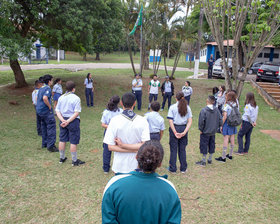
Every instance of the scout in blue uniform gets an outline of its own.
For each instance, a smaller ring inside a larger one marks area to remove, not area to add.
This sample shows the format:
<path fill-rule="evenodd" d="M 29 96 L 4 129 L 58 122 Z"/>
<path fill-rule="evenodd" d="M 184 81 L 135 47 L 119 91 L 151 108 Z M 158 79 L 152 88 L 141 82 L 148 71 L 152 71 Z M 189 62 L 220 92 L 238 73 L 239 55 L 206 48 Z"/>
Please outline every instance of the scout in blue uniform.
<path fill-rule="evenodd" d="M 185 173 L 187 169 L 186 152 L 186 147 L 188 143 L 188 130 L 190 129 L 192 122 L 192 115 L 191 108 L 187 105 L 187 101 L 185 100 L 183 92 L 178 92 L 176 95 L 176 99 L 177 103 L 172 105 L 169 109 L 167 117 L 169 120 L 169 124 L 170 126 L 169 131 L 170 157 L 169 166 L 168 170 L 173 173 L 175 173 L 177 169 L 176 165 L 177 155 L 177 150 L 179 157 L 180 165 L 180 169 L 181 173 Z"/>
<path fill-rule="evenodd" d="M 162 147 L 158 141 L 148 141 L 141 146 L 136 156 L 138 163 L 138 169 L 127 174 L 120 174 L 113 177 L 106 186 L 103 194 L 102 207 L 102 224 L 109 224 L 115 223 L 124 224 L 165 224 L 169 223 L 176 224 L 181 224 L 181 206 L 179 197 L 173 184 L 167 180 L 167 175 L 163 176 L 160 176 L 155 172 L 157 168 L 161 166 L 164 152 Z"/>
<path fill-rule="evenodd" d="M 135 95 L 137 103 L 137 109 L 140 110 L 141 110 L 142 102 L 142 89 L 143 83 L 141 77 L 141 75 L 140 74 L 136 74 L 135 77 L 135 79 L 133 79 L 132 84 L 132 93 Z"/>
<path fill-rule="evenodd" d="M 108 103 L 107 108 L 103 112 L 101 120 L 101 125 L 104 129 L 105 127 L 104 136 L 111 119 L 117 115 L 123 112 L 123 109 L 117 107 L 120 101 L 120 97 L 116 95 L 112 97 Z M 104 173 L 108 173 L 110 169 L 111 153 L 112 153 L 108 148 L 108 144 L 104 143 L 103 144 L 103 169 Z"/>
<path fill-rule="evenodd" d="M 91 73 L 88 73 L 86 78 L 84 82 L 85 88 L 86 102 L 88 107 L 90 106 L 94 106 L 93 99 L 94 95 L 93 91 L 94 91 L 93 85 L 93 81 Z M 90 97 L 90 101 L 89 99 Z"/>
<path fill-rule="evenodd" d="M 60 97 L 56 109 L 57 116 L 60 121 L 60 134 L 59 136 L 60 140 L 59 145 L 60 159 L 59 163 L 63 163 L 68 159 L 65 156 L 65 150 L 66 142 L 70 141 L 70 150 L 72 158 L 72 166 L 78 166 L 83 164 L 86 162 L 77 159 L 77 146 L 80 140 L 80 119 L 79 114 L 81 111 L 81 102 L 79 97 L 75 93 L 74 95 L 75 89 L 75 83 L 72 81 L 66 81 L 66 88 L 67 92 Z"/>
<path fill-rule="evenodd" d="M 160 103 L 156 101 L 155 101 L 151 103 L 151 106 L 152 112 L 149 112 L 145 114 L 145 118 L 146 118 L 149 124 L 150 135 L 150 139 L 152 140 L 156 140 L 160 141 L 163 135 L 164 129 L 165 129 L 164 120 L 163 118 L 158 112 L 160 108 Z"/>
<path fill-rule="evenodd" d="M 209 59 L 208 60 L 207 65 L 208 63 L 208 79 L 212 79 L 212 74 L 213 66 L 214 62 L 213 55 L 211 54 Z"/>
<path fill-rule="evenodd" d="M 37 100 L 36 111 L 40 117 L 42 126 L 41 125 L 42 131 L 42 148 L 48 147 L 46 148 L 51 152 L 58 152 L 58 150 L 55 145 L 56 139 L 56 122 L 51 104 L 51 90 L 50 86 L 51 86 L 53 82 L 53 78 L 52 76 L 47 74 L 43 77 L 44 83 L 44 84 L 39 90 Z"/>
<path fill-rule="evenodd" d="M 166 76 L 164 81 L 161 87 L 162 97 L 163 95 L 163 100 L 162 104 L 161 111 L 163 111 L 165 106 L 166 101 L 168 98 L 168 109 L 170 108 L 171 104 L 171 99 L 174 94 L 174 86 L 172 82 L 170 81 L 169 76 Z"/>
<path fill-rule="evenodd" d="M 36 80 L 34 85 L 35 87 L 34 91 L 32 93 L 32 102 L 34 106 L 36 114 L 36 120 L 37 132 L 39 136 L 42 136 L 41 123 L 41 119 L 37 112 L 36 113 L 36 109 L 38 94 L 39 90 L 42 86 L 43 84 L 38 80 Z"/>
<path fill-rule="evenodd" d="M 258 114 L 258 107 L 256 103 L 254 95 L 251 91 L 246 94 L 244 113 L 242 117 L 242 123 L 240 129 L 238 133 L 238 143 L 239 145 L 238 152 L 235 153 L 239 155 L 247 154 L 249 150 L 250 144 L 250 139 L 253 128 L 256 126 L 256 122 Z M 243 142 L 243 138 L 245 134 L 245 146 L 244 148 Z"/>
<path fill-rule="evenodd" d="M 206 157 L 209 152 L 208 164 L 212 164 L 212 157 L 214 152 L 215 154 L 215 135 L 218 129 L 221 129 L 222 123 L 222 117 L 217 107 L 214 106 L 215 101 L 215 97 L 213 96 L 208 96 L 207 101 L 207 106 L 203 108 L 200 112 L 199 117 L 199 121 L 198 125 L 200 132 L 200 152 L 203 156 L 201 161 L 196 162 L 197 165 L 205 166 L 206 164 Z"/>
<path fill-rule="evenodd" d="M 222 133 L 224 137 L 223 147 L 222 156 L 214 159 L 220 162 L 225 163 L 227 158 L 231 160 L 233 159 L 232 155 L 233 153 L 234 143 L 234 139 L 235 135 L 237 132 L 237 128 L 233 126 L 230 126 L 227 122 L 227 118 L 230 114 L 233 109 L 231 108 L 239 106 L 238 105 L 236 99 L 236 94 L 233 92 L 231 91 L 226 94 L 226 103 L 223 108 L 223 122 Z M 227 154 L 227 150 L 229 141 L 230 141 L 230 149 L 229 154 Z"/>
<path fill-rule="evenodd" d="M 62 84 L 62 80 L 59 78 L 57 78 L 54 83 L 54 85 L 52 91 L 53 98 L 54 102 L 54 110 L 55 110 L 59 97 L 62 95 L 63 91 L 61 84 Z"/>

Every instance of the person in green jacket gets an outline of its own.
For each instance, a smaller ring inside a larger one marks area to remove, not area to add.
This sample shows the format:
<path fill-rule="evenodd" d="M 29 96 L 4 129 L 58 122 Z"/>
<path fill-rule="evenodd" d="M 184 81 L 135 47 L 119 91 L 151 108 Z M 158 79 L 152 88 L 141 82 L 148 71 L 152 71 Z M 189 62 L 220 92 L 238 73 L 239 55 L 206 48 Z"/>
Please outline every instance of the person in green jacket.
<path fill-rule="evenodd" d="M 163 149 L 159 141 L 153 140 L 144 143 L 139 150 L 136 157 L 139 169 L 126 174 L 120 174 L 113 177 L 108 183 L 104 190 L 102 204 L 102 223 L 104 224 L 109 223 L 132 224 L 148 224 L 165 223 L 176 224 L 181 222 L 181 206 L 179 198 L 175 188 L 171 182 L 167 180 L 167 175 L 163 176 L 160 176 L 155 172 L 157 168 L 161 166 L 164 154 Z"/>

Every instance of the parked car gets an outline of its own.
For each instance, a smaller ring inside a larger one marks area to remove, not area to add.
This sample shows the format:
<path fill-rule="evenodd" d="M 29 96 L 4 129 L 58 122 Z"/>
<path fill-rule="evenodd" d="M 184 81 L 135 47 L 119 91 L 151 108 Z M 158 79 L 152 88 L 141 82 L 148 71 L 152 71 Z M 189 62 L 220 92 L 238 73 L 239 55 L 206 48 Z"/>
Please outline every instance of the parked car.
<path fill-rule="evenodd" d="M 213 66 L 213 71 L 212 76 L 223 77 L 224 79 L 224 74 L 222 60 L 221 58 L 220 58 L 216 60 Z M 230 71 L 230 77 L 232 73 L 232 60 L 230 57 L 228 60 L 228 64 Z"/>
<path fill-rule="evenodd" d="M 278 63 L 266 62 L 260 67 L 257 73 L 256 81 L 260 81 L 264 80 L 272 82 L 279 82 L 279 72 L 280 64 Z"/>
<path fill-rule="evenodd" d="M 257 62 L 253 63 L 253 64 L 248 72 L 250 74 L 257 74 L 257 73 L 260 68 L 264 63 L 265 62 Z"/>

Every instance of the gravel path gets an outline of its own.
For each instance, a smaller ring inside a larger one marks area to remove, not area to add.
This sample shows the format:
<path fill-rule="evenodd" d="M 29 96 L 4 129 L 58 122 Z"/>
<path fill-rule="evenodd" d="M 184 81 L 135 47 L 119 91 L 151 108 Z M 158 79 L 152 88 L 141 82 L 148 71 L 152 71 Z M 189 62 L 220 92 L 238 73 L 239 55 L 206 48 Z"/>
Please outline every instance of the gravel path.
<path fill-rule="evenodd" d="M 131 69 L 131 64 L 129 63 L 87 63 L 83 64 L 39 64 L 25 65 L 21 65 L 22 70 L 29 70 L 48 69 L 65 69 L 71 71 L 75 71 L 93 69 Z M 11 70 L 10 66 L 4 65 L 0 65 L 0 71 L 4 71 Z M 192 72 L 194 70 L 192 69 L 185 68 L 179 67 L 177 67 L 176 71 L 188 71 Z M 208 71 L 202 69 L 198 71 L 201 73 L 205 73 Z M 139 70 L 139 64 L 135 64 L 135 68 Z M 159 70 L 164 70 L 164 66 L 159 66 Z M 169 71 L 173 69 L 169 65 L 167 68 Z"/>

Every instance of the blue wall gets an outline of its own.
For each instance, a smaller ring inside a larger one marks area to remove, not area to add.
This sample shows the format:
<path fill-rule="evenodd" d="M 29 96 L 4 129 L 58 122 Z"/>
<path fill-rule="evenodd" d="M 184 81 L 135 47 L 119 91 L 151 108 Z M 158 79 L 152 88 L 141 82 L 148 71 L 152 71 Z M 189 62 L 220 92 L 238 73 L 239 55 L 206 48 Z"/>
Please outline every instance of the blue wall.
<path fill-rule="evenodd" d="M 150 62 L 154 62 L 154 57 L 156 62 L 157 62 L 161 61 L 161 57 L 159 56 L 157 56 L 153 57 L 155 56 L 150 56 Z"/>
<path fill-rule="evenodd" d="M 209 59 L 211 54 L 213 55 L 214 60 L 216 60 L 215 55 L 215 46 L 211 45 L 207 45 L 207 50 L 206 63 Z"/>

